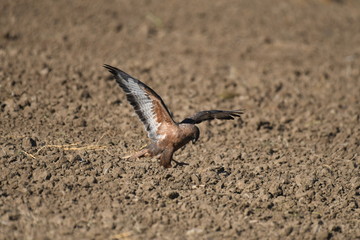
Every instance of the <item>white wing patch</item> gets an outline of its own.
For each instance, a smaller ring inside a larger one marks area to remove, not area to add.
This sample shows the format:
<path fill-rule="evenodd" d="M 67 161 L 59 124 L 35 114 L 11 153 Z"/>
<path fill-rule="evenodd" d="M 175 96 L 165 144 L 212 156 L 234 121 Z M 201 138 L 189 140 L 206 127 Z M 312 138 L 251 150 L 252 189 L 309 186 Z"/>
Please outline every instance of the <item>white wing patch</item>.
<path fill-rule="evenodd" d="M 130 78 L 126 79 L 127 86 L 130 92 L 130 93 L 127 94 L 132 94 L 139 107 L 139 112 L 140 110 L 144 118 L 145 122 L 140 118 L 144 123 L 145 125 L 145 129 L 148 133 L 148 137 L 151 139 L 155 140 L 159 139 L 160 136 L 161 139 L 161 136 L 157 134 L 158 126 L 159 128 L 160 124 L 157 120 L 157 117 L 154 110 L 154 105 L 152 100 L 151 99 L 141 86 L 133 78 Z"/>
<path fill-rule="evenodd" d="M 133 107 L 136 113 L 144 125 L 150 139 L 154 141 L 160 140 L 165 138 L 167 135 L 159 131 L 161 126 L 165 126 L 163 124 L 176 126 L 167 108 L 161 98 L 156 92 L 140 81 L 132 77 L 126 73 L 121 70 L 106 64 L 103 66 L 110 71 L 109 72 L 113 74 L 119 86 L 123 89 L 126 94 L 127 99 Z"/>

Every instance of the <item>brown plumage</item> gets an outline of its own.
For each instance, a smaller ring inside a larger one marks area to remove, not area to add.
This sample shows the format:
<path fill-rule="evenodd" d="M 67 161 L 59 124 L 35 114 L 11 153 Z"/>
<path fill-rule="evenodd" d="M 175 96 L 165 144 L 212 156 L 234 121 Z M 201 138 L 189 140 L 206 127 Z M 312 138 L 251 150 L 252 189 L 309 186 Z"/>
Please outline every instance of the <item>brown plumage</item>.
<path fill-rule="evenodd" d="M 241 117 L 243 110 L 227 111 L 218 110 L 202 111 L 197 113 L 192 116 L 185 118 L 182 122 L 178 123 L 173 120 L 169 111 L 160 96 L 148 86 L 124 72 L 116 68 L 109 65 L 104 65 L 114 76 L 117 82 L 126 94 L 127 99 L 133 107 L 138 116 L 144 125 L 149 137 L 152 141 L 147 147 L 132 155 L 131 158 L 138 158 L 146 156 L 156 156 L 160 158 L 160 164 L 166 168 L 171 167 L 171 161 L 174 152 L 185 145 L 191 140 L 194 144 L 198 139 L 200 134 L 199 129 L 194 125 L 207 120 L 220 119 L 228 120 Z"/>

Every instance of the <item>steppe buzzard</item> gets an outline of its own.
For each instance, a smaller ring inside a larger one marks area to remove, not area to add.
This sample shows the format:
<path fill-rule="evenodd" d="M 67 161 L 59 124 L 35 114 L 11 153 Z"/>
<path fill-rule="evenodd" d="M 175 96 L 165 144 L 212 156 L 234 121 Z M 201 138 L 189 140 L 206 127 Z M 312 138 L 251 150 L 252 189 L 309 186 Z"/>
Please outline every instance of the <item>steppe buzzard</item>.
<path fill-rule="evenodd" d="M 114 76 L 117 82 L 126 94 L 127 99 L 133 107 L 138 116 L 144 125 L 149 137 L 152 141 L 148 146 L 129 157 L 134 158 L 138 158 L 146 156 L 156 156 L 160 158 L 160 163 L 163 167 L 167 168 L 171 167 L 171 162 L 173 153 L 185 145 L 190 141 L 194 143 L 199 139 L 199 129 L 194 125 L 207 120 L 218 119 L 230 120 L 240 116 L 243 112 L 242 110 L 228 111 L 217 110 L 203 111 L 197 113 L 192 116 L 185 118 L 182 122 L 178 123 L 174 121 L 169 111 L 160 96 L 148 86 L 119 69 L 105 64 L 104 67 L 110 71 Z"/>

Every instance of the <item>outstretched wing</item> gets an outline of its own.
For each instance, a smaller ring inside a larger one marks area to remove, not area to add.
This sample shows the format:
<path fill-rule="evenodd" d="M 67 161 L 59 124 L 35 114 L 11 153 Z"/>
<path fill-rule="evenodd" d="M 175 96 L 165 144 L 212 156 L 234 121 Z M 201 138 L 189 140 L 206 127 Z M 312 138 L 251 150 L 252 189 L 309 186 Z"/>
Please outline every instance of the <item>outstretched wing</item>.
<path fill-rule="evenodd" d="M 190 117 L 185 118 L 181 123 L 197 124 L 207 120 L 219 119 L 230 120 L 235 118 L 238 117 L 240 118 L 244 111 L 242 110 L 227 111 L 217 110 L 211 110 L 207 111 L 203 111 L 199 112 L 194 115 Z"/>
<path fill-rule="evenodd" d="M 168 124 L 175 125 L 170 113 L 160 96 L 154 91 L 149 87 L 140 81 L 132 77 L 126 73 L 114 67 L 105 64 L 104 67 L 109 70 L 109 72 L 113 74 L 117 82 L 124 91 L 126 93 L 127 99 L 133 107 L 138 116 L 143 123 L 148 134 L 149 138 L 155 141 L 162 137 L 159 132 L 160 125 Z"/>

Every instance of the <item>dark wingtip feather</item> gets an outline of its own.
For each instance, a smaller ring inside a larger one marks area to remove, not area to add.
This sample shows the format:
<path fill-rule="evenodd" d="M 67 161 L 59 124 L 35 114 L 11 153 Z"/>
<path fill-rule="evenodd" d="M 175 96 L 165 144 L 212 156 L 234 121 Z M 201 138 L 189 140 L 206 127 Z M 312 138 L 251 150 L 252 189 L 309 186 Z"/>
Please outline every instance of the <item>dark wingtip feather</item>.
<path fill-rule="evenodd" d="M 107 64 L 104 64 L 103 67 L 107 69 L 108 69 L 108 71 L 114 75 L 118 74 L 117 73 L 117 71 L 118 69 Z"/>
<path fill-rule="evenodd" d="M 232 111 L 231 112 L 230 116 L 235 117 L 241 117 L 241 114 L 244 114 L 244 110 L 245 111 L 243 108 L 242 110 L 238 110 Z"/>
<path fill-rule="evenodd" d="M 107 70 L 115 76 L 118 76 L 124 79 L 130 78 L 134 78 L 130 76 L 130 75 L 123 71 L 115 67 L 111 66 L 107 64 L 104 64 L 103 67 L 107 69 L 109 69 Z"/>

